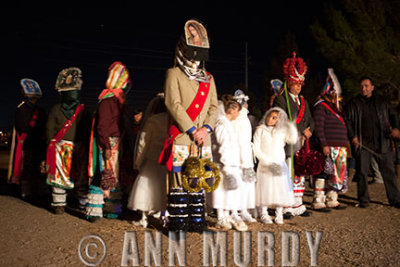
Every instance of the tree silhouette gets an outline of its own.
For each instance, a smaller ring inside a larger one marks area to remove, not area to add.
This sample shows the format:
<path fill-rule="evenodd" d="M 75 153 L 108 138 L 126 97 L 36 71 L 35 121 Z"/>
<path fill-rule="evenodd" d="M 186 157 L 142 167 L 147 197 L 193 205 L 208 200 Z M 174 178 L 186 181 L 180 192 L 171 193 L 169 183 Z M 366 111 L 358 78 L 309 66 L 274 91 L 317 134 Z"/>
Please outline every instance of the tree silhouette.
<path fill-rule="evenodd" d="M 324 7 L 325 22 L 315 21 L 310 27 L 322 55 L 331 63 L 333 68 L 344 77 L 343 88 L 343 95 L 345 99 L 353 96 L 359 92 L 359 79 L 363 76 L 367 76 L 371 77 L 377 87 L 381 89 L 380 92 L 391 96 L 392 100 L 398 103 L 400 87 L 400 35 L 398 34 L 400 27 L 400 20 L 397 15 L 400 10 L 400 5 L 398 1 L 382 0 L 342 0 L 339 2 L 331 2 Z"/>

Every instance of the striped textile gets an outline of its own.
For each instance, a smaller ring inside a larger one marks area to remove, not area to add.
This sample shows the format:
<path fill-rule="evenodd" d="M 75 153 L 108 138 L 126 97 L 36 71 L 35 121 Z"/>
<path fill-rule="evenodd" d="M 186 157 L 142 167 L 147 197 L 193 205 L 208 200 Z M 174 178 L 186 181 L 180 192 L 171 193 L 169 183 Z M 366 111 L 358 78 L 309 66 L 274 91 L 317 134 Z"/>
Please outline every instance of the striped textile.
<path fill-rule="evenodd" d="M 315 126 L 314 133 L 322 147 L 323 146 L 347 146 L 348 139 L 347 136 L 347 129 L 345 125 L 340 121 L 338 117 L 334 114 L 326 107 L 320 103 L 315 107 L 314 114 L 314 118 Z M 330 106 L 334 109 L 334 107 Z"/>
<path fill-rule="evenodd" d="M 124 102 L 124 97 L 125 91 L 130 87 L 131 83 L 129 73 L 125 65 L 117 61 L 112 64 L 109 68 L 109 73 L 108 78 L 106 82 L 106 88 L 101 93 L 98 98 L 100 101 L 106 98 L 113 97 L 113 96 L 117 97 L 121 104 Z"/>

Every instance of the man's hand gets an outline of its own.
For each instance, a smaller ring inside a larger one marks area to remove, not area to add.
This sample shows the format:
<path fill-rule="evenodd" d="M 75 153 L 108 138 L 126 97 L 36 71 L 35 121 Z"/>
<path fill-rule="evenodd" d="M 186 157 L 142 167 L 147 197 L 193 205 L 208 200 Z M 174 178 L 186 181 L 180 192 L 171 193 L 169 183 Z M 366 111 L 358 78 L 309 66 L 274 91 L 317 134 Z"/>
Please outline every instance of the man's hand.
<path fill-rule="evenodd" d="M 325 156 L 329 156 L 330 152 L 330 147 L 328 146 L 323 146 L 323 153 Z"/>
<path fill-rule="evenodd" d="M 310 127 L 307 127 L 303 132 L 303 136 L 307 139 L 309 139 L 312 135 L 311 130 L 310 132 Z"/>
<path fill-rule="evenodd" d="M 205 127 L 201 127 L 201 128 L 195 130 L 192 135 L 193 135 L 193 138 L 197 145 L 199 146 L 203 144 L 204 144 L 205 138 L 207 137 L 208 133 L 207 129 Z"/>
<path fill-rule="evenodd" d="M 357 150 L 360 144 L 359 141 L 357 137 L 354 137 L 351 141 L 352 144 Z"/>

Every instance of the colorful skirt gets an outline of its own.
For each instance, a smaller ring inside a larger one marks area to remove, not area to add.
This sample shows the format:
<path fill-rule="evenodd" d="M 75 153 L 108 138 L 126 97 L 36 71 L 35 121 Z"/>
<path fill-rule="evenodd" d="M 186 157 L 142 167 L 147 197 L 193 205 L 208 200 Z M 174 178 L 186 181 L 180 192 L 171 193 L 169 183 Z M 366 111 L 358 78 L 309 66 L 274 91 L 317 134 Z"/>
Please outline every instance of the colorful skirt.
<path fill-rule="evenodd" d="M 332 173 L 329 174 L 328 183 L 328 188 L 335 191 L 340 192 L 344 192 L 347 188 L 347 176 L 348 178 L 347 171 L 347 147 L 330 147 L 330 154 L 327 160 L 330 160 L 332 165 Z"/>
<path fill-rule="evenodd" d="M 49 185 L 66 189 L 70 189 L 74 188 L 74 183 L 71 178 L 72 157 L 74 149 L 74 145 L 72 141 L 61 140 L 55 144 L 56 150 L 56 171 L 55 175 L 48 175 L 47 179 L 47 183 Z"/>

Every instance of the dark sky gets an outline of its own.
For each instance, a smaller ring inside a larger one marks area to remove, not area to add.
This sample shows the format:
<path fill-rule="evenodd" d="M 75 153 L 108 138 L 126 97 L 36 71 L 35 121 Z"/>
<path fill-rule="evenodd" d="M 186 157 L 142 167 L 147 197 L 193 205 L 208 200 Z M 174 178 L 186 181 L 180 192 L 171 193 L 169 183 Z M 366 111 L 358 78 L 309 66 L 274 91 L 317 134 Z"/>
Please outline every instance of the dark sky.
<path fill-rule="evenodd" d="M 0 104 L 0 127 L 8 127 L 13 124 L 13 116 L 16 106 L 21 100 L 20 87 L 19 82 L 21 78 L 32 78 L 40 84 L 44 95 L 39 103 L 48 110 L 59 99 L 54 87 L 56 77 L 61 69 L 72 66 L 81 67 L 83 75 L 82 101 L 90 107 L 95 105 L 97 96 L 103 88 L 107 77 L 108 66 L 117 59 L 127 65 L 132 75 L 133 85 L 128 97 L 131 108 L 145 108 L 146 103 L 162 88 L 166 69 L 173 65 L 173 52 L 186 20 L 197 17 L 207 28 L 210 39 L 210 61 L 206 63 L 206 69 L 214 75 L 219 93 L 233 92 L 237 85 L 245 81 L 245 43 L 248 42 L 249 70 L 249 89 L 257 93 L 257 98 L 262 99 L 264 88 L 263 79 L 269 60 L 277 51 L 277 46 L 281 38 L 289 31 L 294 33 L 300 49 L 299 56 L 310 58 L 316 50 L 309 32 L 309 24 L 317 17 L 321 16 L 321 1 L 242 1 L 238 3 L 231 1 L 198 1 L 194 4 L 188 4 L 188 1 L 163 1 L 163 5 L 155 1 L 132 1 L 130 5 L 119 1 L 103 7 L 95 3 L 90 7 L 69 2 L 62 5 L 52 6 L 50 10 L 31 5 L 18 8 L 2 10 L 1 29 L 3 44 L 3 62 L 0 76 L 3 86 Z"/>

